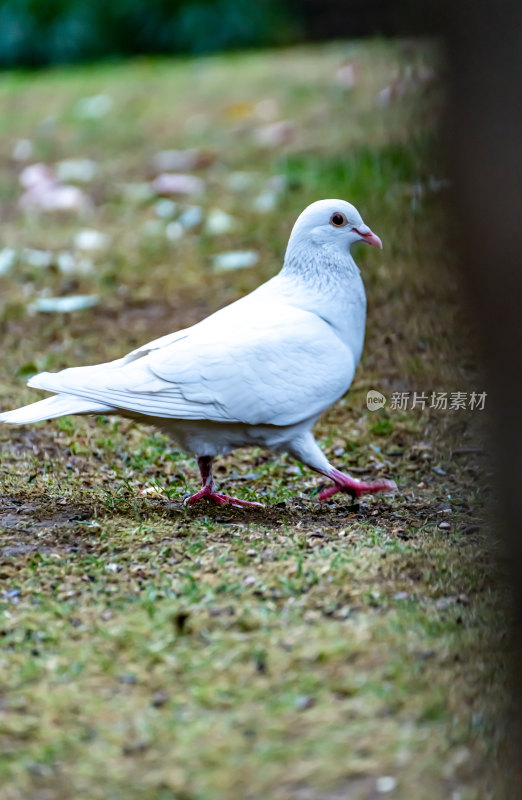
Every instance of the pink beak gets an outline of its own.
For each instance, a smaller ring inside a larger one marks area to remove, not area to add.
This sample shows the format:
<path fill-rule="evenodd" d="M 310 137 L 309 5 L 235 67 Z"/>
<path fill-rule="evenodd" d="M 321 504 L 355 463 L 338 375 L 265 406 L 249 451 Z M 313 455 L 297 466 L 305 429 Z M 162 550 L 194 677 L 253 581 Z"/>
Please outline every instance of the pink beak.
<path fill-rule="evenodd" d="M 382 242 L 380 238 L 375 234 L 371 230 L 367 225 L 363 224 L 356 228 L 354 226 L 353 230 L 361 236 L 362 240 L 370 245 L 375 246 L 381 249 L 383 248 Z"/>

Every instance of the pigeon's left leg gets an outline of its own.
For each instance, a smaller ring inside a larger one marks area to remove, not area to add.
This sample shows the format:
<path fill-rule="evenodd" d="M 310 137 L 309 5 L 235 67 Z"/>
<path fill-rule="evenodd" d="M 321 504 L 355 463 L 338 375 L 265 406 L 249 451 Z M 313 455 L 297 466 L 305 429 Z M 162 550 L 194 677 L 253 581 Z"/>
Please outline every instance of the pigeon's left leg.
<path fill-rule="evenodd" d="M 319 495 L 319 500 L 324 501 L 340 491 L 350 494 L 353 498 L 357 498 L 364 494 L 380 492 L 380 491 L 393 492 L 398 488 L 394 482 L 383 479 L 370 482 L 361 481 L 337 470 L 329 462 L 318 446 L 311 433 L 306 433 L 296 438 L 292 443 L 290 451 L 292 455 L 315 471 L 320 473 L 334 481 L 334 486 L 324 489 Z"/>
<path fill-rule="evenodd" d="M 202 488 L 195 494 L 185 500 L 184 503 L 192 505 L 201 499 L 205 498 L 214 502 L 219 505 L 231 505 L 237 507 L 264 507 L 261 503 L 246 501 L 223 494 L 215 491 L 212 473 L 212 457 L 208 456 L 198 457 L 198 464 L 200 471 L 202 483 Z"/>

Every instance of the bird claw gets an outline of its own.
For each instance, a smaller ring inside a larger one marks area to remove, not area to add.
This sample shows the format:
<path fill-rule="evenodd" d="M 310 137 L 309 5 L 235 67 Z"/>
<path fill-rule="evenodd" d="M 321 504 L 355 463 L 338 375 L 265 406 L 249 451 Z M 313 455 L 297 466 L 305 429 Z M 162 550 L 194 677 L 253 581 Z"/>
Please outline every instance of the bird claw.
<path fill-rule="evenodd" d="M 336 471 L 337 473 L 334 479 L 334 486 L 326 488 L 320 493 L 318 498 L 320 502 L 325 501 L 338 492 L 348 493 L 354 500 L 365 494 L 371 494 L 379 492 L 393 492 L 397 491 L 397 484 L 393 481 L 383 479 L 370 482 L 360 481 L 343 474 Z"/>
<path fill-rule="evenodd" d="M 219 493 L 212 490 L 207 485 L 194 494 L 184 500 L 184 505 L 193 505 L 201 499 L 205 499 L 213 502 L 220 506 L 229 505 L 239 508 L 244 507 L 251 507 L 264 508 L 264 505 L 258 502 L 248 501 L 232 497 L 225 494 Z"/>

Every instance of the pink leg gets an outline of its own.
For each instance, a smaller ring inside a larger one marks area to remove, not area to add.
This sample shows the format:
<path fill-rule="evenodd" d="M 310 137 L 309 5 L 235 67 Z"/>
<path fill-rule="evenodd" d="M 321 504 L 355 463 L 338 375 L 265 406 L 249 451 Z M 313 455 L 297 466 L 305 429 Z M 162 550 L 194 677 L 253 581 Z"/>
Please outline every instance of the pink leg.
<path fill-rule="evenodd" d="M 397 488 L 395 482 L 383 479 L 370 482 L 360 481 L 350 476 L 339 471 L 332 467 L 328 471 L 316 470 L 330 478 L 334 481 L 334 486 L 323 490 L 318 497 L 320 501 L 326 500 L 338 492 L 344 492 L 349 494 L 354 498 L 359 498 L 362 494 L 375 493 L 382 491 L 387 492 L 394 492 Z"/>
<path fill-rule="evenodd" d="M 204 498 L 212 501 L 219 505 L 231 505 L 235 507 L 264 507 L 261 503 L 241 500 L 215 491 L 212 473 L 212 458 L 207 456 L 198 458 L 198 465 L 201 473 L 202 487 L 198 492 L 185 500 L 185 504 L 192 505 L 196 502 Z"/>

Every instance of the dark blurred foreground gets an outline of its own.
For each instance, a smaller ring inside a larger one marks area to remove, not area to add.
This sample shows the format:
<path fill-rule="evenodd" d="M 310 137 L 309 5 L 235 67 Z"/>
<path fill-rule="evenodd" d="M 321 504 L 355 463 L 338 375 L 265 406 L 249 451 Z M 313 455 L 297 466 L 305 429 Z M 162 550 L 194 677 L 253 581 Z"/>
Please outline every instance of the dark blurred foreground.
<path fill-rule="evenodd" d="M 513 714 L 518 726 L 519 744 L 522 715 L 522 426 L 521 403 L 522 391 L 522 328 L 520 314 L 522 291 L 522 161 L 520 152 L 522 139 L 522 50 L 521 46 L 522 6 L 512 0 L 504 0 L 496 5 L 494 15 L 484 0 L 477 0 L 472 4 L 468 2 L 449 12 L 446 32 L 449 62 L 449 113 L 446 120 L 451 173 L 454 184 L 454 205 L 450 210 L 455 231 L 455 247 L 459 250 L 466 296 L 481 346 L 491 400 L 490 437 L 489 447 L 495 473 L 492 509 L 502 541 L 506 570 L 510 574 L 514 599 L 513 644 L 517 651 L 514 666 L 515 703 Z M 515 763 L 519 778 L 511 796 L 521 797 L 520 764 L 517 758 Z"/>

